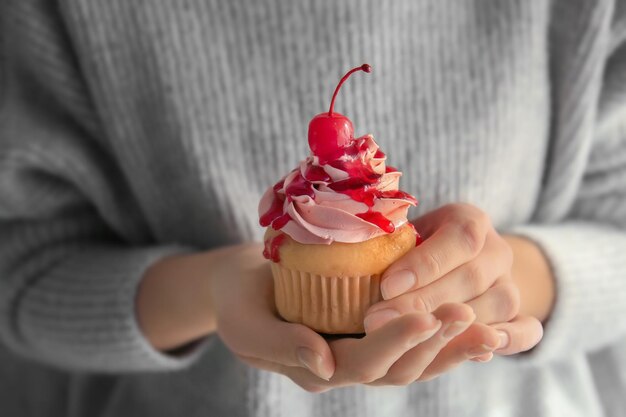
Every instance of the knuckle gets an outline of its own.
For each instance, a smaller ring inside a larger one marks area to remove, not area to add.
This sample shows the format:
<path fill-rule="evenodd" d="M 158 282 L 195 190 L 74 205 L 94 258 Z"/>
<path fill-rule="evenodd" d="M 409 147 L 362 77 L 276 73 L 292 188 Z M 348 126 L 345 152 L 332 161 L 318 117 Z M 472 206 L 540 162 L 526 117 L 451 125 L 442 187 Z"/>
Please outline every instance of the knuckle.
<path fill-rule="evenodd" d="M 488 230 L 491 225 L 491 220 L 487 213 L 472 205 L 465 203 L 456 203 L 449 206 L 449 223 L 456 228 L 459 235 L 465 243 L 466 247 L 472 254 L 476 254 L 483 247 Z"/>
<path fill-rule="evenodd" d="M 463 210 L 463 203 L 451 203 L 443 206 L 439 209 L 448 219 L 451 217 L 455 216 L 459 211 Z"/>
<path fill-rule="evenodd" d="M 501 289 L 502 293 L 502 305 L 503 313 L 505 317 L 505 321 L 511 320 L 513 318 L 518 314 L 520 306 L 520 297 L 519 290 L 516 285 L 512 284 L 503 285 Z"/>
<path fill-rule="evenodd" d="M 421 311 L 430 312 L 432 307 L 426 300 L 422 295 L 423 294 L 419 292 L 415 292 L 413 296 L 413 309 L 417 311 Z"/>
<path fill-rule="evenodd" d="M 501 321 L 508 321 L 514 318 L 518 314 L 520 306 L 520 302 L 519 289 L 512 283 L 507 283 L 497 287 L 497 292 L 499 311 L 501 316 Z"/>
<path fill-rule="evenodd" d="M 475 213 L 475 217 L 484 230 L 486 230 L 493 226 L 492 225 L 491 217 L 484 211 L 477 208 L 475 208 L 476 212 Z"/>
<path fill-rule="evenodd" d="M 439 307 L 442 303 L 440 299 L 434 291 L 428 291 L 422 298 L 422 302 L 423 302 L 427 312 L 431 313 Z"/>
<path fill-rule="evenodd" d="M 461 203 L 454 203 L 449 205 L 449 211 L 453 216 L 467 218 L 473 218 L 477 220 L 486 225 L 490 223 L 490 219 L 486 212 L 482 210 L 478 207 L 469 203 L 459 202 Z"/>
<path fill-rule="evenodd" d="M 442 269 L 442 261 L 438 257 L 438 256 L 430 252 L 423 254 L 418 261 L 431 275 L 433 277 L 439 277 L 441 273 Z"/>
<path fill-rule="evenodd" d="M 484 244 L 485 236 L 484 228 L 476 218 L 467 218 L 457 224 L 459 234 L 468 252 L 472 254 L 477 254 Z"/>
<path fill-rule="evenodd" d="M 456 202 L 458 203 L 453 203 L 446 205 L 446 209 L 451 213 L 454 215 L 458 215 L 460 213 L 465 213 L 470 212 L 477 209 L 476 208 L 476 207 L 468 203 L 460 202 Z"/>
<path fill-rule="evenodd" d="M 427 289 L 423 289 L 414 292 L 411 294 L 413 311 L 432 312 L 437 306 L 436 295 L 432 293 L 434 292 Z"/>
<path fill-rule="evenodd" d="M 466 277 L 468 284 L 470 287 L 473 295 L 481 294 L 488 288 L 490 283 L 488 276 L 485 272 L 482 266 L 477 262 L 471 262 L 467 264 L 466 271 Z"/>

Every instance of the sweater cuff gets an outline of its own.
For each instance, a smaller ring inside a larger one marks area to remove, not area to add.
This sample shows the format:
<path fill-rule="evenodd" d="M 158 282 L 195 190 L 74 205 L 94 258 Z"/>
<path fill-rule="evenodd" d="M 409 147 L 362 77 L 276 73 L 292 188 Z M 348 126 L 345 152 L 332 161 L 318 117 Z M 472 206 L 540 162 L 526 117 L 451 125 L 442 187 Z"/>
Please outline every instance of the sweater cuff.
<path fill-rule="evenodd" d="M 551 264 L 556 286 L 556 299 L 550 316 L 544 324 L 544 338 L 532 351 L 514 357 L 524 362 L 539 363 L 563 358 L 602 347 L 626 333 L 626 323 L 623 319 L 626 315 L 626 256 L 626 235 L 623 231 L 601 225 L 579 222 L 572 222 L 558 225 L 531 225 L 514 228 L 510 233 L 523 236 L 535 242 L 541 248 Z"/>
<path fill-rule="evenodd" d="M 145 339 L 137 322 L 135 310 L 135 300 L 138 286 L 147 268 L 161 258 L 186 251 L 183 247 L 170 246 L 153 248 L 93 248 L 81 251 L 62 261 L 45 274 L 45 279 L 32 283 L 21 299 L 16 320 L 17 329 L 23 340 L 39 357 L 64 368 L 103 372 L 151 371 L 180 369 L 190 365 L 203 351 L 207 341 L 201 342 L 182 355 L 169 355 L 158 351 Z"/>

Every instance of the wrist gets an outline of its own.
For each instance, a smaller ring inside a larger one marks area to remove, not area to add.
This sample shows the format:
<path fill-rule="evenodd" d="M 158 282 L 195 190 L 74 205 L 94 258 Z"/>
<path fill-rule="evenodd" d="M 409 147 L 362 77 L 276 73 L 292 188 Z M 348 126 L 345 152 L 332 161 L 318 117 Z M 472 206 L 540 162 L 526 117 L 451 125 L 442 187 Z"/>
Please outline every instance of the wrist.
<path fill-rule="evenodd" d="M 541 249 L 532 241 L 524 237 L 512 235 L 503 235 L 504 240 L 511 246 L 513 253 L 512 277 L 520 292 L 520 315 L 530 315 L 543 322 L 547 319 L 552 310 L 556 294 L 554 277 L 548 260 Z"/>
<path fill-rule="evenodd" d="M 178 348 L 201 338 L 215 331 L 216 326 L 211 294 L 210 271 L 214 260 L 209 252 L 176 255 L 159 260 L 146 271 L 138 289 L 136 301 L 136 312 L 139 325 L 145 337 L 156 349 L 164 351 Z"/>

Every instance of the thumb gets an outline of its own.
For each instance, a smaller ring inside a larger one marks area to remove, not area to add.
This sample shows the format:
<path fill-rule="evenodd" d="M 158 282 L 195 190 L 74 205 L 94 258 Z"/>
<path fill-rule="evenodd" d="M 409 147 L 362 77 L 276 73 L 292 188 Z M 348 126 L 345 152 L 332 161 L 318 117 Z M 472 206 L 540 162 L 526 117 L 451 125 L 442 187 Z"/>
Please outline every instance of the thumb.
<path fill-rule="evenodd" d="M 303 367 L 322 379 L 328 380 L 333 376 L 335 369 L 335 362 L 329 346 L 323 337 L 304 325 L 284 322 L 269 313 L 263 316 L 245 315 L 252 318 L 237 321 L 236 325 L 229 325 L 228 321 L 218 324 L 218 331 L 221 337 L 229 348 L 239 355 L 293 367 Z"/>

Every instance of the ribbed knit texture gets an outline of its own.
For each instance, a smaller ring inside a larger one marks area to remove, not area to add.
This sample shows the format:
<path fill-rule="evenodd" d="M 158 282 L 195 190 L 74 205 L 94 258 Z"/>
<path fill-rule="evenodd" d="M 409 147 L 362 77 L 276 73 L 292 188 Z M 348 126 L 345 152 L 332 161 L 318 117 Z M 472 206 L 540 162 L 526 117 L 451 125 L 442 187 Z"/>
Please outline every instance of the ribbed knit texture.
<path fill-rule="evenodd" d="M 626 1 L 613 0 L 471 0 L 364 0 L 228 0 L 143 1 L 4 0 L 0 8 L 0 339 L 6 350 L 0 351 L 0 415 L 10 416 L 378 416 L 626 416 L 626 117 Z M 245 367 L 216 338 L 187 357 L 173 357 L 157 352 L 144 340 L 134 318 L 134 299 L 138 283 L 148 265 L 169 254 L 262 239 L 255 208 L 263 191 L 307 155 L 306 131 L 309 119 L 327 108 L 332 90 L 342 72 L 366 61 L 374 67 L 373 74 L 355 76 L 342 90 L 336 109 L 352 118 L 358 133 L 373 133 L 392 164 L 404 172 L 400 187 L 421 199 L 415 217 L 448 202 L 467 201 L 487 211 L 500 230 L 522 234 L 536 241 L 551 260 L 559 294 L 542 343 L 529 354 L 482 364 L 469 363 L 433 381 L 404 387 L 349 387 L 318 395 L 308 394 L 283 377 Z"/>

